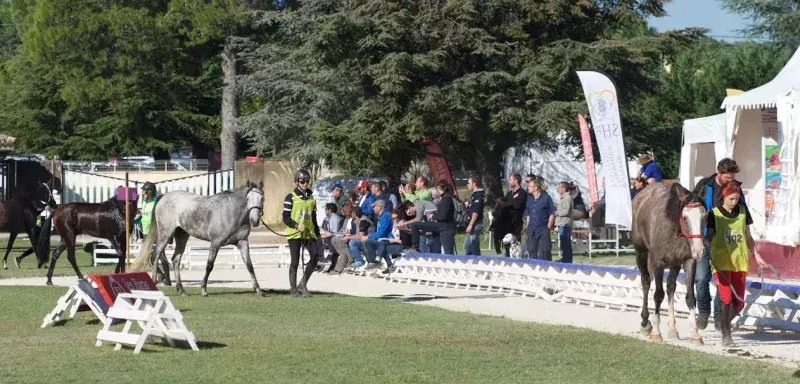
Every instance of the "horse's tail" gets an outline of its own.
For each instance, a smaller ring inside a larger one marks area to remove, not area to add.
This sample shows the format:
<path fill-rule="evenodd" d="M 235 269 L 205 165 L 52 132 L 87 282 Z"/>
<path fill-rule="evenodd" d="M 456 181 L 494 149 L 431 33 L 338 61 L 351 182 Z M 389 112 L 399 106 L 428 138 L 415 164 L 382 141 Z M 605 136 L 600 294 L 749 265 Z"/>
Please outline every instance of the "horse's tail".
<path fill-rule="evenodd" d="M 136 258 L 132 263 L 130 269 L 132 271 L 142 271 L 147 269 L 152 266 L 151 254 L 152 246 L 157 240 L 158 228 L 156 210 L 159 199 L 155 201 L 151 214 L 152 218 L 149 233 L 144 241 Z"/>
<path fill-rule="evenodd" d="M 37 240 L 37 244 L 32 244 L 35 248 L 39 267 L 45 264 L 49 261 L 50 253 L 50 247 L 51 245 L 50 240 L 52 229 L 52 221 L 55 213 L 50 213 L 47 218 L 48 219 L 43 220 L 40 232 Z"/>

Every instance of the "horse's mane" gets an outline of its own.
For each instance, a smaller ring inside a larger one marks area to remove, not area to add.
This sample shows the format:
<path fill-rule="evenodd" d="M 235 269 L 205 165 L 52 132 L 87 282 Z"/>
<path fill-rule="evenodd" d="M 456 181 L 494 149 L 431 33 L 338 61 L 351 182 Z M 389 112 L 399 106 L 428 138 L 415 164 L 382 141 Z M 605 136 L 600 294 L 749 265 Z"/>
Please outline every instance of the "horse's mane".
<path fill-rule="evenodd" d="M 690 203 L 697 202 L 701 202 L 701 200 L 697 194 L 688 190 L 678 183 L 674 183 L 670 188 L 668 200 L 665 209 L 665 217 L 672 223 L 677 226 L 679 223 L 683 207 Z"/>

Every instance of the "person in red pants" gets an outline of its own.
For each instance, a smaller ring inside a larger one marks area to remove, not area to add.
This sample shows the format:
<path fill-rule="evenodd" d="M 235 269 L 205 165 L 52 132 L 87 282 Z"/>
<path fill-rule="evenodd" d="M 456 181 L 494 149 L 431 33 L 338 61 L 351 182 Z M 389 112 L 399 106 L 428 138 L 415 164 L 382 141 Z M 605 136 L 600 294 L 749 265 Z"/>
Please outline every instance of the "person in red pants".
<path fill-rule="evenodd" d="M 716 280 L 721 302 L 720 315 L 720 329 L 722 333 L 722 346 L 727 347 L 735 346 L 731 334 L 731 321 L 743 309 L 744 303 L 739 299 L 745 296 L 745 280 L 748 273 L 748 256 L 752 255 L 761 268 L 767 265 L 756 250 L 748 221 L 748 211 L 740 207 L 741 188 L 734 183 L 730 183 L 722 188 L 723 199 L 721 204 L 714 208 L 707 216 L 707 233 L 704 241 L 711 246 L 711 262 L 712 272 Z"/>

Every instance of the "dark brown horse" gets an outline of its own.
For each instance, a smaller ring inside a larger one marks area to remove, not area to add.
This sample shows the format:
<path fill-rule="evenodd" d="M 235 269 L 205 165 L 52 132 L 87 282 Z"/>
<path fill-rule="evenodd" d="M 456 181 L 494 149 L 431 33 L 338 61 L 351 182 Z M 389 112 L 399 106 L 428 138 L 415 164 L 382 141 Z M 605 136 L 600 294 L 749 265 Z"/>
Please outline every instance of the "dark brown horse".
<path fill-rule="evenodd" d="M 664 297 L 663 280 L 665 268 L 670 270 L 667 278 L 668 318 L 668 337 L 675 339 L 679 337 L 675 328 L 674 297 L 677 277 L 682 266 L 685 274 L 687 290 L 686 303 L 690 311 L 689 319 L 693 342 L 698 345 L 703 343 L 698 333 L 695 321 L 695 306 L 694 283 L 696 260 L 703 256 L 703 244 L 702 237 L 706 211 L 699 197 L 678 184 L 655 183 L 640 191 L 633 200 L 633 217 L 632 240 L 636 251 L 637 265 L 640 272 L 643 296 L 641 331 L 652 340 L 660 341 L 660 307 Z M 652 325 L 649 320 L 648 297 L 652 274 L 656 284 L 654 297 L 655 311 Z"/>
<path fill-rule="evenodd" d="M 3 269 L 7 271 L 7 259 L 17 235 L 21 233 L 27 234 L 34 249 L 36 251 L 37 237 L 33 232 L 37 218 L 48 205 L 55 208 L 56 204 L 53 198 L 50 188 L 45 183 L 40 183 L 32 192 L 26 196 L 15 197 L 7 201 L 0 202 L 0 230 L 9 231 L 9 237 L 6 251 L 3 261 Z M 47 255 L 37 251 L 37 257 L 40 266 L 46 262 Z"/>
<path fill-rule="evenodd" d="M 56 210 L 51 217 L 55 229 L 61 239 L 53 254 L 51 263 L 47 273 L 47 285 L 52 285 L 52 276 L 54 267 L 61 253 L 66 249 L 68 259 L 75 271 L 79 279 L 84 279 L 77 265 L 75 257 L 75 247 L 76 237 L 81 234 L 109 240 L 116 251 L 119 258 L 115 273 L 125 272 L 125 259 L 128 249 L 126 242 L 125 221 L 125 202 L 113 198 L 101 203 L 88 203 L 76 202 L 63 205 Z M 130 212 L 128 225 L 129 233 L 133 227 L 133 219 L 137 201 L 132 199 L 129 203 Z"/>

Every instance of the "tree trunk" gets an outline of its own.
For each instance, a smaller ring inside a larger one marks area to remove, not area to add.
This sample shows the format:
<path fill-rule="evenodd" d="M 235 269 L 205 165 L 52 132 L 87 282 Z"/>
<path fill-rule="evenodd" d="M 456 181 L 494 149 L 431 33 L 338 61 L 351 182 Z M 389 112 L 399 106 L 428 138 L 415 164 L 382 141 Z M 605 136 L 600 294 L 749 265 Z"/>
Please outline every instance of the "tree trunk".
<path fill-rule="evenodd" d="M 221 56 L 222 61 L 223 81 L 224 80 L 221 110 L 222 116 L 222 128 L 220 136 L 221 148 L 221 169 L 225 170 L 232 169 L 237 158 L 238 152 L 238 144 L 237 121 L 239 114 L 239 102 L 236 87 L 237 64 L 236 60 L 235 53 L 230 43 L 227 43 Z"/>
<path fill-rule="evenodd" d="M 479 174 L 484 184 L 484 188 L 487 193 L 487 206 L 492 207 L 496 198 L 500 198 L 504 195 L 501 182 L 502 172 L 501 160 L 502 152 L 498 153 L 490 147 L 484 134 L 486 131 L 485 127 L 478 127 L 483 123 L 477 123 L 470 133 L 472 144 L 476 151 L 476 155 L 475 159 Z"/>

